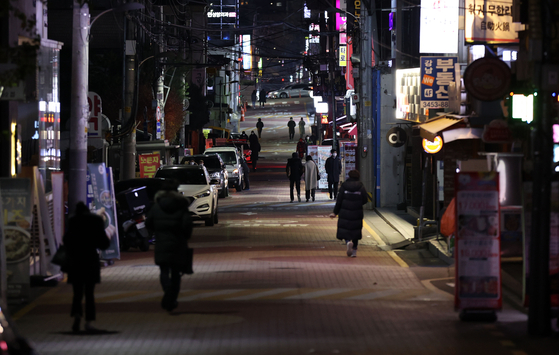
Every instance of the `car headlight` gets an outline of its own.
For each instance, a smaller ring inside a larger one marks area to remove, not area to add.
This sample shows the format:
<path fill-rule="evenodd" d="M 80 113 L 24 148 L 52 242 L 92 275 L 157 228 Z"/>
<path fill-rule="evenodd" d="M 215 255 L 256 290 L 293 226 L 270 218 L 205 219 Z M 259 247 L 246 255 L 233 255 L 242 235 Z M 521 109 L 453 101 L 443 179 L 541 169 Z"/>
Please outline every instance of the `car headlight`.
<path fill-rule="evenodd" d="M 210 190 L 206 190 L 206 191 L 199 193 L 195 195 L 194 194 L 194 198 L 199 199 L 199 198 L 208 197 L 211 195 L 211 191 Z"/>
<path fill-rule="evenodd" d="M 238 167 L 237 169 L 234 169 L 232 173 L 232 175 L 237 176 L 238 176 L 239 172 L 239 171 Z"/>

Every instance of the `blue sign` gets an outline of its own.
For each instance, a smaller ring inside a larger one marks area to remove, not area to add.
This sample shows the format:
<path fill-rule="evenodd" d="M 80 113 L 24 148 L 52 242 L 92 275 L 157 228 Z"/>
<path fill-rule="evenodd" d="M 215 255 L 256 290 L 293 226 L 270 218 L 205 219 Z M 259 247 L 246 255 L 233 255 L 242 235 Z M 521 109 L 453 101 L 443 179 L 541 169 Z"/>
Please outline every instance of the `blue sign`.
<path fill-rule="evenodd" d="M 456 81 L 455 72 L 455 65 L 458 61 L 458 57 L 421 57 L 421 62 L 420 77 L 421 81 L 420 86 L 421 108 L 449 108 L 449 83 Z"/>
<path fill-rule="evenodd" d="M 88 205 L 91 212 L 101 216 L 105 224 L 105 231 L 110 240 L 110 244 L 109 248 L 101 252 L 101 258 L 106 260 L 113 259 L 120 259 L 119 240 L 115 199 L 114 186 L 112 179 L 112 168 L 106 168 L 104 163 L 87 163 L 88 181 L 87 191 Z"/>

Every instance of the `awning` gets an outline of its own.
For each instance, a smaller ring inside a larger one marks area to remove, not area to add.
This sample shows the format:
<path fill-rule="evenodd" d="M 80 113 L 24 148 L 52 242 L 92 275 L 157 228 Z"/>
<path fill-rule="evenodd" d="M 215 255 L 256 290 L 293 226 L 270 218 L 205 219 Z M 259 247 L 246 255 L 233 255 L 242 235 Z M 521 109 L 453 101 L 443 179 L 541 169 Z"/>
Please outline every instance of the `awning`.
<path fill-rule="evenodd" d="M 441 116 L 432 119 L 424 123 L 417 125 L 420 129 L 420 136 L 430 141 L 434 141 L 435 137 L 439 135 L 443 131 L 456 124 L 463 122 L 464 118 L 451 118 L 447 116 Z"/>
<path fill-rule="evenodd" d="M 348 132 L 349 135 L 357 135 L 357 125 L 354 125 Z"/>

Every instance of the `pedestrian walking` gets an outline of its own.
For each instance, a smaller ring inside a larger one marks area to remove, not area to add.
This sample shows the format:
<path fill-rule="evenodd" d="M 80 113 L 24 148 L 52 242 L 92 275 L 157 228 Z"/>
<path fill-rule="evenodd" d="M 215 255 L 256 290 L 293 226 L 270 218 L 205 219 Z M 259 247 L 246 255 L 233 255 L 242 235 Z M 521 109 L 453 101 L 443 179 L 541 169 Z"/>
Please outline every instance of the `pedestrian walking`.
<path fill-rule="evenodd" d="M 148 214 L 146 221 L 147 228 L 154 232 L 156 240 L 154 255 L 155 263 L 160 269 L 160 282 L 164 293 L 161 303 L 161 307 L 169 312 L 178 307 L 177 299 L 180 289 L 181 277 L 183 273 L 192 274 L 192 250 L 188 248 L 188 240 L 191 236 L 193 227 L 189 210 L 189 201 L 177 192 L 179 183 L 173 179 L 165 182 L 161 190 L 156 193 L 155 202 Z"/>
<path fill-rule="evenodd" d="M 360 175 L 357 170 L 351 170 L 348 174 L 350 178 L 341 185 L 339 194 L 333 211 L 330 215 L 330 219 L 339 216 L 337 224 L 337 231 L 336 238 L 345 241 L 346 245 L 346 252 L 348 257 L 356 257 L 358 243 L 362 238 L 363 216 L 364 218 L 363 206 L 368 200 L 367 192 L 363 184 L 359 181 Z"/>
<path fill-rule="evenodd" d="M 246 135 L 245 131 L 242 131 L 242 132 L 239 137 L 239 139 L 247 139 L 249 138 L 247 134 Z"/>
<path fill-rule="evenodd" d="M 287 125 L 289 129 L 289 140 L 292 140 L 294 136 L 295 132 L 295 128 L 296 124 L 292 117 L 290 117 L 290 119 L 287 124 Z"/>
<path fill-rule="evenodd" d="M 266 91 L 263 89 L 261 89 L 259 95 L 259 100 L 260 106 L 264 106 L 266 102 Z"/>
<path fill-rule="evenodd" d="M 257 91 L 258 90 L 254 89 L 251 94 L 252 108 L 254 109 L 256 107 L 257 95 Z"/>
<path fill-rule="evenodd" d="M 301 117 L 299 123 L 298 122 L 300 137 L 301 140 L 304 136 L 305 134 L 305 127 L 306 123 L 303 118 L 304 117 Z"/>
<path fill-rule="evenodd" d="M 249 138 L 251 153 L 251 162 L 253 169 L 254 172 L 256 169 L 257 162 L 259 158 L 259 153 L 261 149 L 261 144 L 260 146 L 259 140 L 254 131 L 251 131 L 251 136 L 250 134 Z"/>
<path fill-rule="evenodd" d="M 248 190 L 250 189 L 249 172 L 249 168 L 246 160 L 244 156 L 241 158 L 242 172 L 243 174 L 244 190 Z M 252 155 L 251 158 L 252 160 Z"/>
<path fill-rule="evenodd" d="M 63 238 L 63 242 L 66 248 L 67 262 L 68 283 L 73 286 L 73 297 L 71 315 L 74 319 L 72 331 L 79 332 L 81 320 L 83 316 L 82 301 L 85 295 L 85 324 L 84 329 L 91 332 L 97 330 L 91 323 L 96 320 L 96 312 L 94 294 L 95 284 L 100 283 L 100 263 L 98 249 L 105 250 L 110 246 L 110 241 L 105 231 L 105 222 L 101 216 L 91 213 L 88 207 L 82 202 L 78 202 L 75 209 L 75 213 L 68 221 L 68 229 Z"/>
<path fill-rule="evenodd" d="M 288 159 L 286 167 L 286 173 L 290 181 L 290 202 L 294 202 L 294 194 L 293 189 L 295 185 L 297 193 L 298 201 L 301 202 L 300 191 L 300 183 L 301 177 L 303 173 L 303 166 L 301 160 L 296 152 L 292 154 L 292 158 Z"/>
<path fill-rule="evenodd" d="M 306 155 L 307 145 L 301 137 L 297 143 L 296 150 L 300 159 L 303 159 Z"/>
<path fill-rule="evenodd" d="M 318 186 L 318 180 L 320 179 L 318 171 L 318 167 L 311 156 L 307 154 L 306 158 L 306 162 L 304 166 L 305 190 L 306 202 L 309 202 L 310 197 L 314 203 L 315 200 L 315 192 Z"/>
<path fill-rule="evenodd" d="M 261 138 L 262 128 L 263 130 L 264 125 L 261 118 L 258 118 L 258 122 L 257 122 L 256 126 L 258 133 L 258 138 Z"/>
<path fill-rule="evenodd" d="M 332 198 L 336 199 L 338 194 L 338 189 L 339 177 L 342 169 L 341 162 L 339 158 L 335 149 L 332 149 L 330 157 L 326 159 L 325 166 L 326 174 L 327 172 L 329 198 L 332 199 Z"/>

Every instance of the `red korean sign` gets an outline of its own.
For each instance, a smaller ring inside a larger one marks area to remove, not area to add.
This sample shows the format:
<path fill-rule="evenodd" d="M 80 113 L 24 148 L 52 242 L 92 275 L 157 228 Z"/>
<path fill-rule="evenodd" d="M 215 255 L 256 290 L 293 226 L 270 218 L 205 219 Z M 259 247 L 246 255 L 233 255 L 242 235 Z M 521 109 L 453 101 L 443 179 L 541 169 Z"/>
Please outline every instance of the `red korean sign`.
<path fill-rule="evenodd" d="M 458 173 L 455 180 L 456 192 L 456 219 L 455 282 L 455 310 L 497 310 L 502 308 L 500 253 L 500 236 L 499 177 L 497 172 L 484 173 L 470 172 L 468 173 Z"/>
<path fill-rule="evenodd" d="M 139 155 L 139 159 L 140 175 L 141 178 L 152 178 L 155 174 L 157 170 L 160 166 L 160 156 L 157 152 L 152 154 L 143 154 Z"/>

